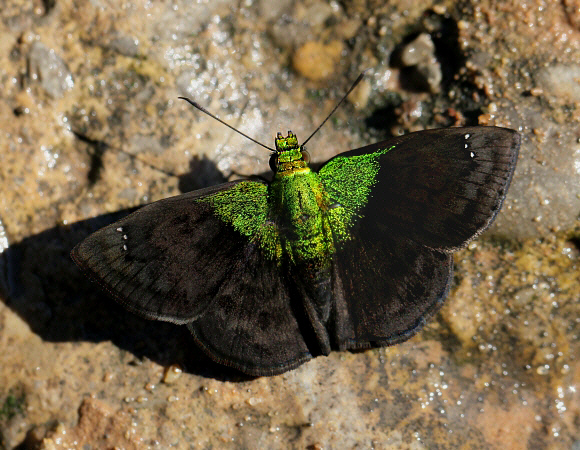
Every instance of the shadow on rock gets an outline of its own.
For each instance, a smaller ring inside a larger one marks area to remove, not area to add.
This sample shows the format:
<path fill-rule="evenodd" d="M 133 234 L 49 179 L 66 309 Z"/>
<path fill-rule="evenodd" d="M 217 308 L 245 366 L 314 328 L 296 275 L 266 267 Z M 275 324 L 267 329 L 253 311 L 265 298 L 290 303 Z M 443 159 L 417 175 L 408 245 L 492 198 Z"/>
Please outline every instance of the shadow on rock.
<path fill-rule="evenodd" d="M 168 323 L 143 319 L 125 310 L 85 276 L 70 258 L 70 252 L 76 244 L 95 231 L 123 217 L 137 208 L 133 208 L 103 215 L 66 226 L 59 226 L 29 237 L 10 247 L 0 255 L 0 296 L 10 308 L 28 323 L 33 332 L 50 342 L 85 341 L 95 342 L 110 341 L 139 358 L 147 358 L 161 365 L 179 364 L 188 372 L 217 379 L 235 381 L 248 379 L 245 375 L 217 364 L 210 360 L 195 344 L 186 327 Z"/>

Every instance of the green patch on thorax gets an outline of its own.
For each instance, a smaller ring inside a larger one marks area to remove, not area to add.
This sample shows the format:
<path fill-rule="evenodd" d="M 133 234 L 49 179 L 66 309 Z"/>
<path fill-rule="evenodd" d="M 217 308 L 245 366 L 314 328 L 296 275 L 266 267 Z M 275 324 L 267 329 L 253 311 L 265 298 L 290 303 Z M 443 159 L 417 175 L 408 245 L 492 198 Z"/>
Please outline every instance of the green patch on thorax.
<path fill-rule="evenodd" d="M 325 218 L 325 214 L 331 202 L 317 174 L 312 172 L 307 168 L 302 170 L 280 175 L 278 172 L 270 187 L 268 203 L 269 202 L 271 216 L 279 226 L 281 239 L 285 252 L 292 262 L 311 261 L 328 262 L 327 260 L 334 251 L 331 231 Z"/>
<path fill-rule="evenodd" d="M 224 191 L 217 192 L 197 201 L 210 203 L 221 220 L 230 225 L 242 236 L 259 245 L 267 257 L 280 263 L 283 256 L 294 263 L 309 262 L 326 267 L 339 244 L 350 239 L 350 231 L 355 222 L 363 218 L 362 211 L 368 202 L 380 167 L 379 157 L 393 148 L 362 155 L 347 157 L 338 156 L 323 166 L 319 173 L 311 172 L 306 165 L 299 170 L 292 170 L 277 174 L 270 185 L 254 182 L 241 182 Z M 279 165 L 300 159 L 300 149 L 295 147 L 278 153 Z"/>

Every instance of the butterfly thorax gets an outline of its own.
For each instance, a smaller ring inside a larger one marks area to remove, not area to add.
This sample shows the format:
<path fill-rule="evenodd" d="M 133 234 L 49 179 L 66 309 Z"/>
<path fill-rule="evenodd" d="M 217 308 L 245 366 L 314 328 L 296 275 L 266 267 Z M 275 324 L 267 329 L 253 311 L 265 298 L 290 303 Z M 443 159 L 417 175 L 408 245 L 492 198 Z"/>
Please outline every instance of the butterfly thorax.
<path fill-rule="evenodd" d="M 333 246 L 324 216 L 324 212 L 328 209 L 330 201 L 318 174 L 311 171 L 308 166 L 307 155 L 299 145 L 296 137 L 292 132 L 288 132 L 288 137 L 283 137 L 279 132 L 276 139 L 275 176 L 268 193 L 270 210 L 269 215 L 271 219 L 278 226 L 280 242 L 284 252 L 293 262 L 317 261 L 321 263 L 327 260 L 332 252 Z"/>

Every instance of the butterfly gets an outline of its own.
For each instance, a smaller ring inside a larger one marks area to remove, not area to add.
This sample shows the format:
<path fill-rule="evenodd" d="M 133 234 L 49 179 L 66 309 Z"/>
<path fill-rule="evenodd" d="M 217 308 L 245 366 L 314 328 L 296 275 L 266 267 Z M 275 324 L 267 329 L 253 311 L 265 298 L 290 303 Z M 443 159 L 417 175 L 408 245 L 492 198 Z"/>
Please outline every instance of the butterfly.
<path fill-rule="evenodd" d="M 198 345 L 215 361 L 256 377 L 284 373 L 315 357 L 338 351 L 388 346 L 410 339 L 442 305 L 449 291 L 453 268 L 452 253 L 487 229 L 500 210 L 514 172 L 520 144 L 520 134 L 508 129 L 493 127 L 468 127 L 419 131 L 336 155 L 315 171 L 309 167 L 309 155 L 292 132 L 277 135 L 270 165 L 274 173 L 273 181 L 239 180 L 157 201 L 92 234 L 73 249 L 71 258 L 125 308 L 143 317 L 187 325 Z"/>

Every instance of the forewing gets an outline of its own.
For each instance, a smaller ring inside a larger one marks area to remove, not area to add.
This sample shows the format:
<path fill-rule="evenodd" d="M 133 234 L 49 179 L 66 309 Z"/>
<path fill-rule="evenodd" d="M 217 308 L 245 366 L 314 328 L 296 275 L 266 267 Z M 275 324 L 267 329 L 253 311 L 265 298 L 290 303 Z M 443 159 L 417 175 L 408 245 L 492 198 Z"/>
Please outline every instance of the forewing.
<path fill-rule="evenodd" d="M 75 262 L 119 302 L 131 311 L 147 318 L 183 323 L 192 321 L 205 311 L 229 275 L 231 261 L 243 255 L 249 243 L 249 239 L 241 236 L 233 228 L 218 217 L 210 203 L 198 201 L 217 193 L 227 192 L 239 184 L 235 182 L 166 199 L 147 205 L 117 222 L 92 234 L 74 248 L 71 254 Z M 266 187 L 263 183 L 244 181 L 257 189 Z"/>
<path fill-rule="evenodd" d="M 356 188 L 360 190 L 361 182 L 370 184 L 368 195 L 363 195 L 363 201 L 357 200 L 354 205 L 358 216 L 376 218 L 378 222 L 387 225 L 392 232 L 432 248 L 447 251 L 455 250 L 487 228 L 500 210 L 515 168 L 521 138 L 515 131 L 496 127 L 468 127 L 431 130 L 413 133 L 338 155 L 320 169 L 320 175 L 326 180 L 327 188 L 332 194 L 340 194 Z M 377 171 L 372 180 L 365 178 L 364 169 L 370 161 L 376 163 Z M 360 160 L 360 169 L 354 164 L 349 164 L 347 177 L 341 167 L 343 162 Z"/>

